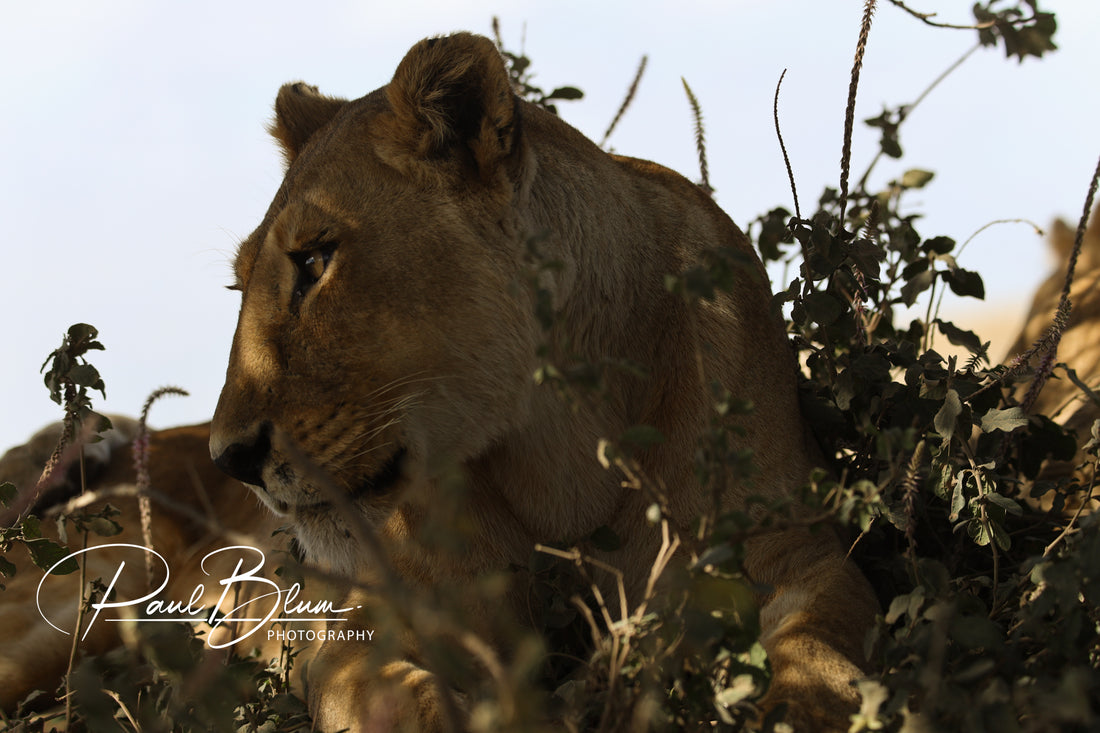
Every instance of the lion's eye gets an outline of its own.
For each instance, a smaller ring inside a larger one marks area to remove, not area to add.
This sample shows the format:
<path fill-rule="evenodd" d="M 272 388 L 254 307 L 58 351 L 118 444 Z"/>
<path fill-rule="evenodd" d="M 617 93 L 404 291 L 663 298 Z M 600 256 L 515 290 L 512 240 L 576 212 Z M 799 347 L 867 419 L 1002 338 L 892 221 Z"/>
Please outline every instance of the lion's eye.
<path fill-rule="evenodd" d="M 304 296 L 310 287 L 320 280 L 333 256 L 337 245 L 333 243 L 323 243 L 313 249 L 300 252 L 291 253 L 290 257 L 295 264 L 298 272 L 295 294 L 298 298 Z"/>

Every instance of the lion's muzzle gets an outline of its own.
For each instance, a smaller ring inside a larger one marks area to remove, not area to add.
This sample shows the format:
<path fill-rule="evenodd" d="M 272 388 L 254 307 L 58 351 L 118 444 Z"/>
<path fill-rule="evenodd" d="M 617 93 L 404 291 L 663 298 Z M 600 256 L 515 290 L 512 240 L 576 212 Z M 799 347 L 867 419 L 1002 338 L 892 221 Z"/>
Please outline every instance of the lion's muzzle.
<path fill-rule="evenodd" d="M 263 468 L 271 453 L 271 442 L 272 424 L 266 421 L 260 424 L 254 436 L 243 438 L 237 442 L 233 442 L 212 457 L 218 468 L 227 474 L 246 484 L 261 488 L 266 488 L 262 474 Z"/>

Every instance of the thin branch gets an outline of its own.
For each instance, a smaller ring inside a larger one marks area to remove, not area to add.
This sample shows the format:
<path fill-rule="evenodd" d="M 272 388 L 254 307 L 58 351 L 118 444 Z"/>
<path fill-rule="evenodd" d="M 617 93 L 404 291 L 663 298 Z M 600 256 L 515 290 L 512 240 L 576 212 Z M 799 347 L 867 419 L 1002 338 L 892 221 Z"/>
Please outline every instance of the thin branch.
<path fill-rule="evenodd" d="M 939 14 L 934 12 L 922 13 L 909 7 L 901 0 L 888 0 L 894 5 L 927 25 L 938 28 L 966 30 L 982 30 L 996 26 L 996 21 L 989 21 L 967 25 L 944 23 L 931 20 Z M 1035 21 L 1037 17 L 1034 15 L 1028 18 L 1021 18 L 1010 21 L 1012 25 L 1023 26 Z"/>
<path fill-rule="evenodd" d="M 966 61 L 980 48 L 982 44 L 975 44 L 937 76 L 918 96 L 912 103 L 900 107 L 897 124 L 899 126 L 910 116 L 915 108 L 941 83 Z M 870 175 L 884 153 L 880 148 L 861 177 L 856 190 L 864 190 Z"/>
<path fill-rule="evenodd" d="M 773 115 L 776 133 L 783 157 L 791 187 L 795 210 L 796 217 L 800 220 L 802 219 L 799 204 L 795 180 L 793 175 L 793 171 L 781 132 L 779 119 L 778 104 L 780 88 L 786 73 L 788 69 L 784 69 L 779 78 L 776 87 L 773 104 Z"/>
<path fill-rule="evenodd" d="M 1067 537 L 1074 532 L 1077 524 L 1086 507 L 1092 502 L 1094 489 L 1096 485 L 1097 469 L 1100 468 L 1100 462 L 1094 459 L 1088 490 L 1086 494 L 1086 498 L 1082 500 L 1070 520 L 1055 539 L 1044 549 L 1043 558 L 1049 558 L 1058 546 Z"/>

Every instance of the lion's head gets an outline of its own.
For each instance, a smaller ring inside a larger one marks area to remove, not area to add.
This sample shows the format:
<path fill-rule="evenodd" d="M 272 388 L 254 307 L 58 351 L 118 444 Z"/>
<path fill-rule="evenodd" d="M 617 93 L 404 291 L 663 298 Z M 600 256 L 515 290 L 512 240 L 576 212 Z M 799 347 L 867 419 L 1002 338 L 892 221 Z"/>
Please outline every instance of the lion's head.
<path fill-rule="evenodd" d="M 410 475 L 431 460 L 462 460 L 483 452 L 504 431 L 524 420 L 538 332 L 529 297 L 519 283 L 523 248 L 513 210 L 514 199 L 522 194 L 523 147 L 514 134 L 517 108 L 499 52 L 483 38 L 458 36 L 447 39 L 446 49 L 434 39 L 424 41 L 404 60 L 387 88 L 352 102 L 322 96 L 305 84 L 288 84 L 278 93 L 273 131 L 289 162 L 285 179 L 260 226 L 240 246 L 234 269 L 242 304 L 225 383 L 213 422 L 211 452 L 220 467 L 255 488 L 268 506 L 302 524 L 302 539 L 312 551 L 345 544 L 332 498 L 303 465 L 313 464 L 366 513 L 379 509 Z M 441 63 L 442 53 L 467 60 L 460 66 Z"/>

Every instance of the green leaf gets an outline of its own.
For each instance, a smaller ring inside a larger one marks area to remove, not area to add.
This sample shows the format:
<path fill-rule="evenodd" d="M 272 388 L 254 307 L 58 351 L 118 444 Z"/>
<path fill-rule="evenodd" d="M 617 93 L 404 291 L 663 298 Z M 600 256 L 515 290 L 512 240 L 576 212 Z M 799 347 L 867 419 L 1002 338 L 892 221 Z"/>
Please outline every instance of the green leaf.
<path fill-rule="evenodd" d="M 69 327 L 65 339 L 67 343 L 61 348 L 74 357 L 83 355 L 88 349 L 103 349 L 102 345 L 94 340 L 98 335 L 98 330 L 89 324 L 77 323 Z"/>
<path fill-rule="evenodd" d="M 36 540 L 42 537 L 40 521 L 36 516 L 30 515 L 25 518 L 21 524 L 21 528 L 23 536 L 26 540 Z"/>
<path fill-rule="evenodd" d="M 992 408 L 981 417 L 981 431 L 988 433 L 998 430 L 1006 433 L 1010 433 L 1028 424 L 1028 417 L 1021 407 L 1017 406 L 1003 410 Z"/>
<path fill-rule="evenodd" d="M 576 100 L 583 98 L 583 92 L 575 87 L 567 86 L 554 89 L 545 99 Z"/>
<path fill-rule="evenodd" d="M 899 184 L 904 188 L 915 189 L 921 188 L 934 178 L 934 173 L 930 171 L 919 169 L 910 169 L 904 173 Z"/>
<path fill-rule="evenodd" d="M 992 539 L 989 531 L 983 523 L 973 519 L 967 526 L 967 532 L 972 541 L 976 544 L 982 547 L 988 546 Z"/>
<path fill-rule="evenodd" d="M 835 322 L 845 310 L 845 306 L 834 296 L 827 292 L 811 292 L 802 300 L 807 316 L 813 321 L 823 326 L 828 326 Z"/>
<path fill-rule="evenodd" d="M 1011 538 L 1008 533 L 998 521 L 989 520 L 989 529 L 992 535 L 993 540 L 1001 551 L 1008 551 L 1011 547 Z"/>
<path fill-rule="evenodd" d="M 965 649 L 993 651 L 1004 646 L 1004 633 L 998 625 L 985 616 L 973 615 L 955 617 L 950 626 L 950 632 L 951 638 Z"/>
<path fill-rule="evenodd" d="M 957 419 L 962 411 L 962 405 L 957 392 L 953 389 L 948 389 L 943 405 L 934 418 L 934 425 L 937 433 L 946 440 L 950 440 L 953 435 Z"/>
<path fill-rule="evenodd" d="M 848 256 L 860 270 L 864 277 L 875 281 L 879 278 L 880 266 L 886 257 L 886 252 L 883 246 L 869 239 L 857 239 L 852 245 L 848 252 Z"/>
<path fill-rule="evenodd" d="M 959 268 L 942 272 L 943 277 L 955 295 L 972 297 L 983 300 L 985 295 L 984 284 L 981 277 L 978 273 Z"/>
<path fill-rule="evenodd" d="M 40 539 L 25 543 L 36 566 L 47 571 L 56 564 L 60 563 L 51 573 L 55 575 L 65 575 L 75 571 L 80 568 L 75 559 L 70 557 L 61 563 L 62 559 L 71 554 L 68 548 L 46 539 Z"/>
<path fill-rule="evenodd" d="M 92 517 L 88 522 L 88 528 L 97 535 L 105 537 L 110 537 L 121 533 L 122 527 L 118 523 L 104 517 Z"/>
<path fill-rule="evenodd" d="M 1011 498 L 995 492 L 990 492 L 984 496 L 987 501 L 1003 509 L 1007 512 L 1013 515 L 1018 516 L 1022 515 L 1022 509 L 1018 503 Z"/>
<path fill-rule="evenodd" d="M 892 625 L 905 616 L 909 610 L 910 604 L 910 599 L 908 595 L 899 595 L 894 597 L 886 614 L 885 619 L 886 623 Z"/>
<path fill-rule="evenodd" d="M 17 567 L 12 563 L 2 556 L 0 556 L 0 574 L 8 578 L 16 576 Z"/>
<path fill-rule="evenodd" d="M 908 306 L 914 305 L 919 294 L 931 287 L 935 279 L 936 273 L 929 268 L 917 273 L 904 284 L 900 291 L 903 302 Z"/>
<path fill-rule="evenodd" d="M 971 354 L 980 355 L 985 353 L 988 343 L 983 344 L 980 338 L 974 333 L 957 327 L 952 323 L 939 319 L 935 319 L 935 323 L 947 339 L 954 345 L 966 348 Z"/>
<path fill-rule="evenodd" d="M 69 379 L 76 385 L 95 389 L 99 389 L 102 383 L 98 370 L 92 364 L 76 364 L 68 372 Z"/>
<path fill-rule="evenodd" d="M 5 506 L 11 506 L 12 503 L 17 496 L 18 492 L 14 484 L 7 482 L 2 482 L 0 485 L 0 502 Z"/>
<path fill-rule="evenodd" d="M 951 252 L 954 248 L 956 244 L 955 240 L 949 237 L 943 236 L 937 236 L 927 240 L 921 245 L 921 249 L 927 252 L 931 252 L 941 255 L 945 255 Z"/>
<path fill-rule="evenodd" d="M 956 522 L 959 518 L 966 505 L 965 487 L 966 483 L 965 478 L 965 472 L 960 472 L 955 478 L 951 498 L 949 517 L 950 522 Z"/>
<path fill-rule="evenodd" d="M 896 134 L 888 136 L 885 133 L 880 142 L 882 152 L 890 158 L 899 159 L 904 155 Z"/>

